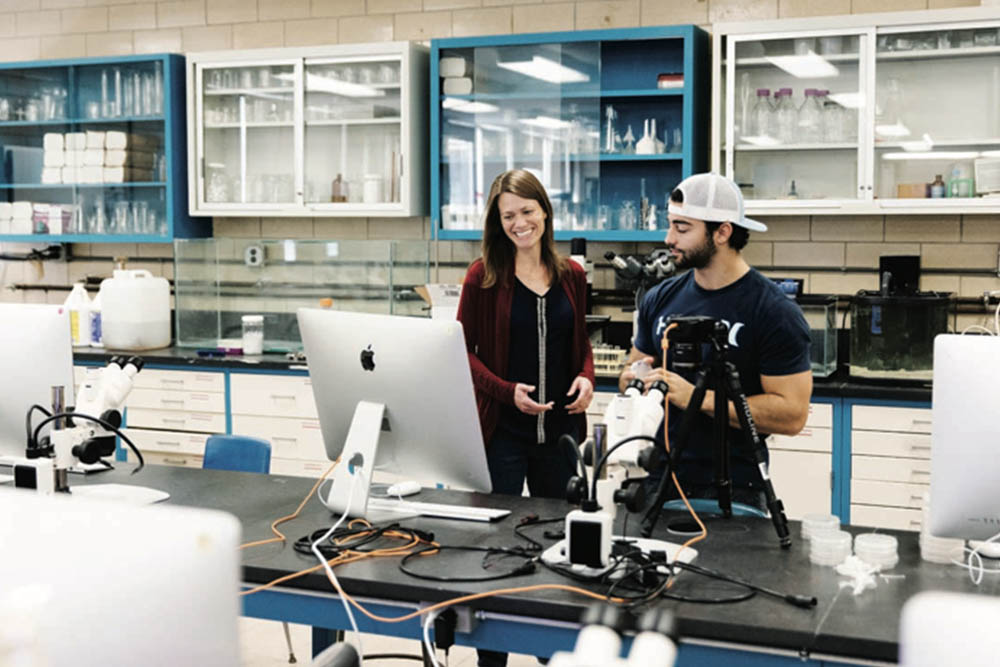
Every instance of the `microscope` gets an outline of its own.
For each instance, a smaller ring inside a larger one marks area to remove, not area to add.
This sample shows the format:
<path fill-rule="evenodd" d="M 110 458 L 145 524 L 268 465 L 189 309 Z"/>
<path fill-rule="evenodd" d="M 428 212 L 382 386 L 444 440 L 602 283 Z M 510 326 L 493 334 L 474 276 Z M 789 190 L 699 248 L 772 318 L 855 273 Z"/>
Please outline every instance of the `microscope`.
<path fill-rule="evenodd" d="M 556 652 L 549 663 L 550 667 L 674 667 L 678 650 L 675 620 L 671 612 L 663 609 L 651 609 L 643 614 L 631 629 L 620 608 L 609 605 L 591 605 L 583 614 L 580 630 L 573 652 Z M 623 632 L 633 629 L 636 633 L 627 656 L 621 657 Z"/>
<path fill-rule="evenodd" d="M 144 364 L 142 358 L 115 356 L 96 378 L 89 378 L 81 385 L 76 406 L 67 409 L 64 404 L 64 387 L 52 387 L 52 413 L 37 405 L 30 407 L 27 417 L 28 426 L 26 456 L 13 462 L 15 487 L 31 489 L 44 494 L 69 491 L 68 470 L 78 464 L 94 464 L 104 457 L 113 455 L 116 447 L 116 435 L 120 435 L 123 405 L 132 388 L 135 375 L 139 373 Z M 48 416 L 32 428 L 30 415 L 37 409 Z M 52 431 L 46 436 L 40 438 L 41 429 L 52 423 Z M 142 466 L 142 455 L 136 450 L 137 456 Z"/>

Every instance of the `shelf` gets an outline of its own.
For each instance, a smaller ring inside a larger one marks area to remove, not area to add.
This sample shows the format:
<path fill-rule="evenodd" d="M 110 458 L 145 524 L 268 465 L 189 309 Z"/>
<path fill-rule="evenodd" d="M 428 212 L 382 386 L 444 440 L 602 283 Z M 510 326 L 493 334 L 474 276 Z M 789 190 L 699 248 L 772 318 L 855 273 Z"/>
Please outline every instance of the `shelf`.
<path fill-rule="evenodd" d="M 790 150 L 795 151 L 813 151 L 836 150 L 856 150 L 858 147 L 858 143 L 804 143 L 800 144 L 780 144 L 772 146 L 761 146 L 750 144 L 738 144 L 734 146 L 734 150 L 742 152 L 769 152 L 786 151 Z"/>
<path fill-rule="evenodd" d="M 798 54 L 782 54 L 768 57 L 736 58 L 736 67 L 769 66 L 778 66 L 771 60 L 774 58 L 789 58 Z M 830 55 L 817 54 L 826 61 L 832 63 L 845 63 L 858 62 L 860 58 L 859 54 L 855 53 L 849 53 L 847 54 L 828 54 Z M 728 61 L 723 61 L 724 68 Z"/>
<path fill-rule="evenodd" d="M 136 122 L 163 122 L 164 118 L 161 114 L 152 116 L 144 115 L 142 116 L 131 116 L 100 118 L 77 118 L 37 121 L 0 121 L 0 128 L 9 127 L 29 127 L 38 126 L 42 127 L 72 125 L 95 124 L 125 123 Z"/>
<path fill-rule="evenodd" d="M 385 117 L 383 118 L 359 119 L 327 120 L 307 120 L 305 123 L 307 127 L 312 126 L 341 126 L 364 125 L 401 124 L 401 117 Z"/>
<path fill-rule="evenodd" d="M 101 234 L 67 234 L 61 235 L 39 234 L 8 234 L 0 236 L 0 242 L 21 243 L 147 243 L 168 242 L 172 240 L 168 237 L 156 234 Z"/>
<path fill-rule="evenodd" d="M 235 96 L 240 95 L 255 96 L 259 95 L 288 94 L 294 93 L 294 86 L 288 86 L 286 87 L 256 88 L 211 89 L 206 89 L 203 94 L 205 97 L 214 96 Z"/>
<path fill-rule="evenodd" d="M 554 236 L 556 241 L 568 241 L 574 238 L 582 238 L 592 241 L 648 241 L 663 242 L 667 229 L 661 230 L 588 230 L 584 231 L 562 230 L 554 230 Z M 470 230 L 466 229 L 458 230 L 439 228 L 437 232 L 437 238 L 444 240 L 482 240 L 482 230 Z"/>
<path fill-rule="evenodd" d="M 983 56 L 1000 54 L 1000 46 L 988 46 L 984 47 L 975 47 L 940 49 L 878 52 L 875 60 L 916 60 Z"/>
<path fill-rule="evenodd" d="M 620 97 L 658 97 L 683 96 L 686 90 L 683 86 L 679 88 L 659 89 L 596 90 L 588 92 L 573 92 L 546 91 L 518 93 L 476 93 L 464 95 L 454 95 L 442 94 L 440 97 L 442 101 L 449 98 L 458 100 L 479 101 L 525 100 L 580 99 L 598 99 Z"/>
<path fill-rule="evenodd" d="M 980 146 L 1000 146 L 1000 138 L 992 138 L 963 140 L 959 139 L 933 140 L 930 150 L 943 147 Z M 905 146 L 911 146 L 922 143 L 918 138 L 910 141 L 882 142 L 876 141 L 875 145 L 875 149 L 901 149 Z"/>
<path fill-rule="evenodd" d="M 568 162 L 573 163 L 582 162 L 660 162 L 679 161 L 683 159 L 683 153 L 662 153 L 649 155 L 623 154 L 572 154 L 568 155 L 552 154 L 553 162 Z M 511 159 L 515 162 L 537 162 L 542 160 L 542 154 L 536 155 L 519 155 Z M 490 156 L 481 158 L 484 163 L 503 163 L 508 161 L 507 156 Z M 464 164 L 466 160 L 453 161 L 443 156 L 440 161 L 444 164 Z"/>
<path fill-rule="evenodd" d="M 164 187 L 168 184 L 162 181 L 148 182 L 135 182 L 105 183 L 74 183 L 68 184 L 64 183 L 52 184 L 30 183 L 0 184 L 0 190 L 13 189 L 56 189 L 79 188 L 105 188 L 118 187 L 131 188 L 154 187 Z"/>
<path fill-rule="evenodd" d="M 204 129 L 237 129 L 242 127 L 262 129 L 263 128 L 290 128 L 294 127 L 294 122 L 250 122 L 243 124 L 235 122 L 233 123 L 228 123 L 206 124 Z"/>

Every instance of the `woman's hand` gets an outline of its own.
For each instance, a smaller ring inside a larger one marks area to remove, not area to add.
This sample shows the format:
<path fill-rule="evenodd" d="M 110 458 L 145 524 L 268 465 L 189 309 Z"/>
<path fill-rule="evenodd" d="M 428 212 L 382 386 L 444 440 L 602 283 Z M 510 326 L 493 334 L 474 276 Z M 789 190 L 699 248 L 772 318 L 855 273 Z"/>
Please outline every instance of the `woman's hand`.
<path fill-rule="evenodd" d="M 520 411 L 530 415 L 536 415 L 549 410 L 553 408 L 554 403 L 540 404 L 530 398 L 529 394 L 536 390 L 535 386 L 524 384 L 526 383 L 516 383 L 514 391 L 514 404 Z"/>
<path fill-rule="evenodd" d="M 567 394 L 569 396 L 578 392 L 577 398 L 571 403 L 566 406 L 568 414 L 580 414 L 585 412 L 593 397 L 593 385 L 585 376 L 577 376 L 573 382 Z"/>

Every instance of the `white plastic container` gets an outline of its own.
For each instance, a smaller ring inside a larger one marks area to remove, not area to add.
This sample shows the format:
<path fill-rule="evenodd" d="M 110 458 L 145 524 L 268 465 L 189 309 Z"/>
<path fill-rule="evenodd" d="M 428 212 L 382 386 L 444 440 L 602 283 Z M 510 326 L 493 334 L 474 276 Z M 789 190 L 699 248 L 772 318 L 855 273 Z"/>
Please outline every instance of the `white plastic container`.
<path fill-rule="evenodd" d="M 69 310 L 70 316 L 72 346 L 88 346 L 91 340 L 90 317 L 91 302 L 83 283 L 75 283 L 64 305 Z"/>
<path fill-rule="evenodd" d="M 264 331 L 264 319 L 262 315 L 243 315 L 241 319 L 242 325 L 242 346 L 244 355 L 259 355 L 263 353 Z"/>
<path fill-rule="evenodd" d="M 164 278 L 154 277 L 147 270 L 115 270 L 112 278 L 102 281 L 100 292 L 102 307 L 102 322 L 103 344 L 109 349 L 132 350 L 148 350 L 169 346 L 171 340 L 170 323 L 170 290 L 168 281 Z"/>

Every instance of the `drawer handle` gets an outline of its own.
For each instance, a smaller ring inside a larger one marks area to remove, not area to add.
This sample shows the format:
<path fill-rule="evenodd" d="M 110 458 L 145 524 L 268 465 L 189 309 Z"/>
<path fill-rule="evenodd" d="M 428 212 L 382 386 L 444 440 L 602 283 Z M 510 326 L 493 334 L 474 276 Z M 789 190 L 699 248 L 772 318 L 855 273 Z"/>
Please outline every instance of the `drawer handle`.
<path fill-rule="evenodd" d="M 919 527 L 922 525 L 922 521 L 914 519 L 909 521 L 909 525 Z"/>
<path fill-rule="evenodd" d="M 287 400 L 295 400 L 295 395 L 281 395 L 271 394 L 271 398 L 276 400 L 280 399 Z"/>
<path fill-rule="evenodd" d="M 166 463 L 182 465 L 187 465 L 187 459 L 173 459 L 164 457 L 162 462 Z"/>
<path fill-rule="evenodd" d="M 160 381 L 163 384 L 171 383 L 174 384 L 184 384 L 184 379 L 161 378 Z"/>
<path fill-rule="evenodd" d="M 921 494 L 911 494 L 910 499 L 916 501 L 922 501 L 923 499 L 923 495 Z"/>
<path fill-rule="evenodd" d="M 297 443 L 297 438 L 285 437 L 280 437 L 274 436 L 270 439 L 275 442 L 280 441 L 292 443 Z"/>
<path fill-rule="evenodd" d="M 911 447 L 912 450 L 931 450 L 932 446 L 930 445 L 924 445 L 912 444 Z"/>
<path fill-rule="evenodd" d="M 186 423 L 186 420 L 181 418 L 161 418 L 161 421 L 165 423 L 173 423 L 182 424 Z"/>
<path fill-rule="evenodd" d="M 156 444 L 165 446 L 180 447 L 181 443 L 177 442 L 167 441 L 156 440 Z"/>
<path fill-rule="evenodd" d="M 933 422 L 932 421 L 931 419 L 913 419 L 912 422 L 914 424 L 925 424 L 929 425 Z"/>
<path fill-rule="evenodd" d="M 160 401 L 164 404 L 176 404 L 183 405 L 184 402 L 183 399 L 173 399 L 161 398 Z"/>
<path fill-rule="evenodd" d="M 800 432 L 799 435 L 808 437 L 812 435 L 813 434 L 812 430 L 807 428 L 803 428 Z"/>
<path fill-rule="evenodd" d="M 929 476 L 932 474 L 928 471 L 913 470 L 912 473 L 913 476 L 920 475 L 925 476 Z"/>

